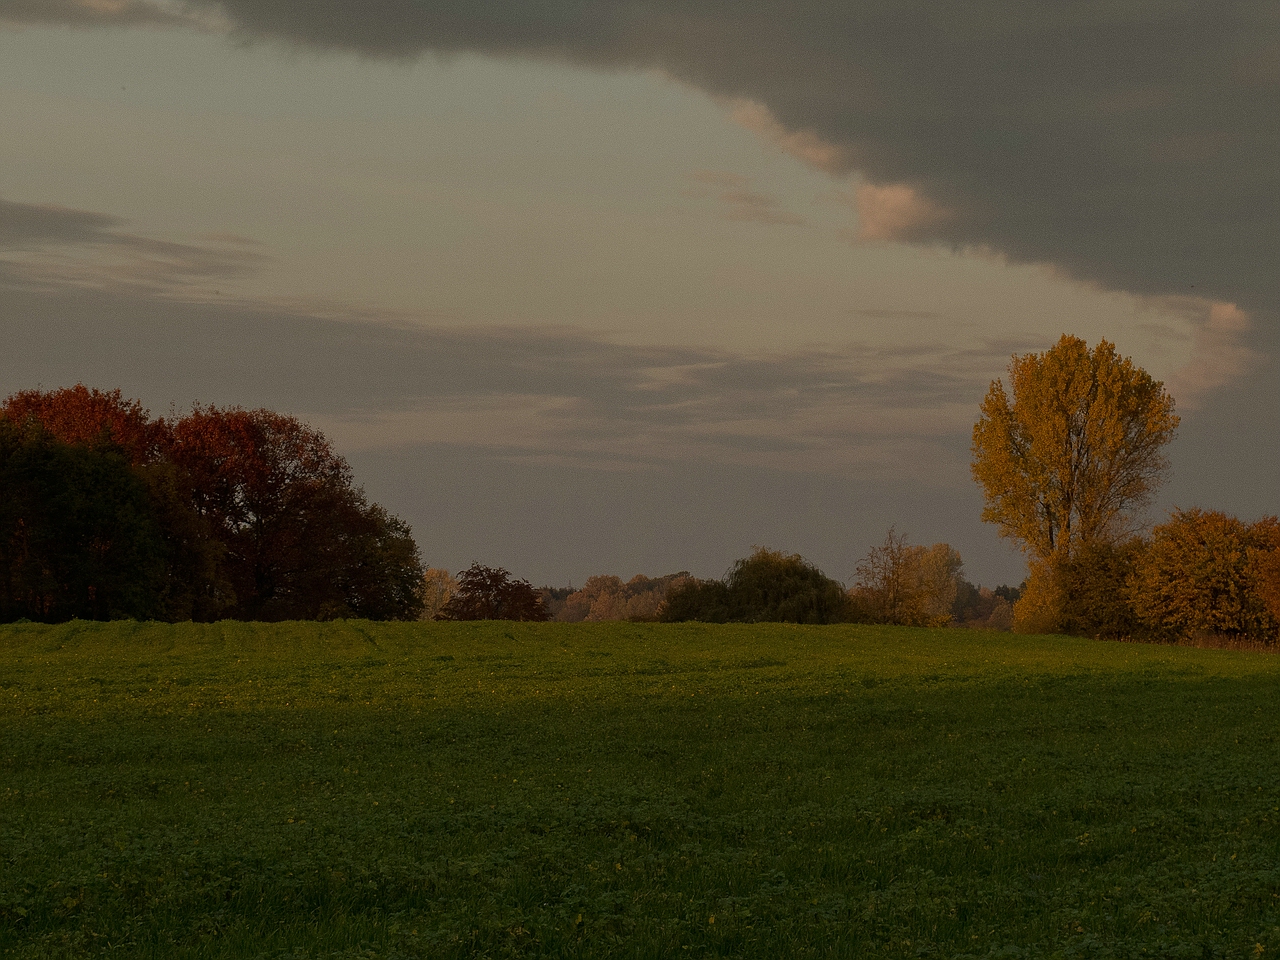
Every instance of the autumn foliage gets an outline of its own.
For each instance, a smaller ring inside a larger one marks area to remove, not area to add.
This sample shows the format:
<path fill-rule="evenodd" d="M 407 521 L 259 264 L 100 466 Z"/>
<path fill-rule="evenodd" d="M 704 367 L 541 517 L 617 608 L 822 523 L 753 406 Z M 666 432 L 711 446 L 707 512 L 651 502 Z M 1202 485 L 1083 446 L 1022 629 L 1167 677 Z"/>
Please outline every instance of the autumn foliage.
<path fill-rule="evenodd" d="M 1001 535 L 1017 540 L 1033 561 L 1048 562 L 1070 557 L 1080 546 L 1115 541 L 1130 531 L 1134 510 L 1143 507 L 1169 467 L 1163 453 L 1178 424 L 1172 399 L 1161 384 L 1104 340 L 1092 349 L 1081 339 L 1065 335 L 1046 352 L 1013 357 L 1009 367 L 1010 391 L 999 381 L 993 382 L 982 404 L 980 420 L 974 426 L 972 471 L 985 496 L 983 519 L 998 525 Z"/>
<path fill-rule="evenodd" d="M 375 619 L 412 618 L 422 609 L 422 567 L 408 526 L 365 498 L 353 481 L 349 467 L 322 435 L 294 418 L 269 411 L 198 406 L 186 416 L 152 420 L 137 401 L 79 386 L 47 393 L 28 391 L 11 396 L 0 408 L 7 444 L 2 476 L 8 509 L 0 516 L 0 561 L 5 564 L 4 616 L 51 620 L 74 616 L 209 620 L 224 617 L 267 620 L 360 617 Z M 82 519 L 64 506 L 68 495 L 54 471 L 34 472 L 22 464 L 41 457 L 79 463 L 79 496 L 112 521 Z M 88 538 L 103 557 L 124 552 L 152 558 L 128 578 L 137 587 L 131 600 L 112 586 L 111 563 L 89 564 L 78 544 Z"/>
<path fill-rule="evenodd" d="M 1174 512 L 1167 522 L 1154 527 L 1151 538 L 1137 561 L 1128 587 L 1136 612 L 1151 628 L 1181 639 L 1210 634 L 1232 640 L 1250 639 L 1272 643 L 1280 638 L 1280 613 L 1275 604 L 1280 553 L 1280 522 L 1273 516 L 1249 525 L 1222 512 L 1194 509 Z"/>

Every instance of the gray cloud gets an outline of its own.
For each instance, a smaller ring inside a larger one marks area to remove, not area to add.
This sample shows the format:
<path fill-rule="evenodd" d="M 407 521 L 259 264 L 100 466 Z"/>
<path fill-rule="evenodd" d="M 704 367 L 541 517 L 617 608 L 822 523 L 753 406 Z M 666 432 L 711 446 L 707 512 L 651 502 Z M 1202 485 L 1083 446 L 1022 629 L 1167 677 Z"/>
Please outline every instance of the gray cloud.
<path fill-rule="evenodd" d="M 168 25 L 189 22 L 187 18 L 158 4 L 139 0 L 0 0 L 0 24 L 92 26 L 153 24 Z"/>
<path fill-rule="evenodd" d="M 0 199 L 0 250 L 33 248 L 51 244 L 78 244 L 107 242 L 114 237 L 109 231 L 122 225 L 123 221 L 110 215 L 58 207 L 16 203 Z"/>
<path fill-rule="evenodd" d="M 196 285 L 243 276 L 258 271 L 269 259 L 250 239 L 216 234 L 197 244 L 160 240 L 122 231 L 125 221 L 109 215 L 54 206 L 24 204 L 0 199 L 0 260 L 7 282 L 43 286 L 128 286 L 145 288 L 156 293 L 174 293 Z"/>
<path fill-rule="evenodd" d="M 1280 299 L 1280 163 L 1280 122 L 1280 21 L 1270 0 L 1200 4 L 1163 0 L 1135 4 L 980 2 L 944 5 L 918 0 L 800 0 L 783 4 L 777 0 L 598 0 L 592 3 L 380 0 L 192 0 L 191 7 L 223 14 L 239 35 L 396 58 L 459 51 L 552 58 L 613 69 L 656 68 L 720 97 L 742 120 L 793 153 L 834 172 L 860 171 L 866 180 L 861 237 L 988 248 L 1016 262 L 1043 262 L 1090 282 L 1145 295 L 1196 295 L 1237 304 L 1260 318 L 1259 329 L 1273 329 Z"/>
<path fill-rule="evenodd" d="M 529 454 L 637 464 L 714 453 L 720 458 L 788 469 L 825 469 L 857 462 L 870 469 L 901 473 L 917 469 L 911 458 L 963 424 L 990 376 L 1004 364 L 1008 346 L 891 350 L 863 347 L 754 355 L 704 348 L 622 345 L 573 329 L 419 327 L 370 321 L 368 317 L 319 316 L 262 305 L 156 299 L 138 291 L 35 288 L 0 262 L 0 323 L 14 345 L 0 369 L 0 388 L 28 388 L 34 370 L 47 386 L 80 381 L 114 385 L 145 381 L 148 396 L 256 403 L 298 411 L 320 420 L 350 447 L 376 447 L 440 441 L 522 449 Z"/>

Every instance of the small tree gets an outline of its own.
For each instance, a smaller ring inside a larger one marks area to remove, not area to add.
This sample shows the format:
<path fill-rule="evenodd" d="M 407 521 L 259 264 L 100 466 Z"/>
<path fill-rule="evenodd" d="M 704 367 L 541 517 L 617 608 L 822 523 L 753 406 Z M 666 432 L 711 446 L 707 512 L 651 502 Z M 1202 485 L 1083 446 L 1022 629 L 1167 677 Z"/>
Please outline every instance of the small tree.
<path fill-rule="evenodd" d="M 882 623 L 917 626 L 944 626 L 951 622 L 958 592 L 962 561 L 958 552 L 943 542 L 930 547 L 912 546 L 891 527 L 882 545 L 873 547 L 857 566 L 852 599 L 865 618 Z"/>
<path fill-rule="evenodd" d="M 458 589 L 458 581 L 444 568 L 430 568 L 425 571 L 423 578 L 423 592 L 424 604 L 421 620 L 438 620 L 444 608 Z"/>
<path fill-rule="evenodd" d="M 855 576 L 854 597 L 862 613 L 872 621 L 895 624 L 902 623 L 915 580 L 915 551 L 907 542 L 905 535 L 898 535 L 891 526 L 882 545 L 872 547 L 856 567 Z"/>
<path fill-rule="evenodd" d="M 733 620 L 745 622 L 784 622 L 818 624 L 842 622 L 847 619 L 848 603 L 844 588 L 798 554 L 789 555 L 763 547 L 756 547 L 750 557 L 736 561 L 726 579 Z"/>
<path fill-rule="evenodd" d="M 515 580 L 505 568 L 492 568 L 475 563 L 458 575 L 456 592 L 441 611 L 440 619 L 463 621 L 486 620 L 546 621 L 548 614 L 538 594 L 526 580 Z"/>
<path fill-rule="evenodd" d="M 842 585 L 828 577 L 799 555 L 790 555 L 758 546 L 749 557 L 736 561 L 723 581 L 690 579 L 673 583 L 658 614 L 663 621 L 832 623 L 847 621 L 849 613 L 849 604 Z"/>

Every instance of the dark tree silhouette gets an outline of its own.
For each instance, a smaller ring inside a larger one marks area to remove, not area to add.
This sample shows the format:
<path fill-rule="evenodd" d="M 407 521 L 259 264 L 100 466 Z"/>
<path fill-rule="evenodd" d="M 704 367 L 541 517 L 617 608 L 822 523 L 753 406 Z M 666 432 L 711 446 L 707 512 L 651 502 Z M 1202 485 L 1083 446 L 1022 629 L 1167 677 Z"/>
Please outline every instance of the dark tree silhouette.
<path fill-rule="evenodd" d="M 798 555 L 789 555 L 765 548 L 757 548 L 750 557 L 736 561 L 724 581 L 691 579 L 670 589 L 659 617 L 668 622 L 694 620 L 705 622 L 765 622 L 832 623 L 847 620 L 850 614 L 849 603 L 843 587 Z"/>
<path fill-rule="evenodd" d="M 367 501 L 353 483 L 349 466 L 324 436 L 294 418 L 269 411 L 199 406 L 172 426 L 171 450 L 176 465 L 191 478 L 197 510 L 226 550 L 223 568 L 237 598 L 231 614 L 240 619 L 279 620 L 358 616 L 376 619 L 415 619 L 421 611 L 423 569 L 407 525 Z"/>
<path fill-rule="evenodd" d="M 152 420 L 138 402 L 81 386 L 48 392 L 24 391 L 0 403 L 0 419 L 11 433 L 36 430 L 48 450 L 41 455 L 78 463 L 91 453 L 110 456 L 145 496 L 141 508 L 127 498 L 114 500 L 127 528 L 139 510 L 160 533 L 161 584 L 146 576 L 136 581 L 150 591 L 145 615 L 172 620 L 230 617 L 267 620 L 348 617 L 416 619 L 423 604 L 422 565 L 408 526 L 365 498 L 352 481 L 350 468 L 321 434 L 293 418 L 261 409 L 198 407 L 181 419 Z M 89 514 L 58 507 L 56 536 L 66 551 L 81 536 Z M 46 486 L 41 496 L 63 497 L 65 484 L 47 470 L 34 481 Z M 27 486 L 23 494 L 32 505 L 40 499 Z M 105 615 L 118 615 L 101 602 L 95 609 Z M 51 519 L 40 529 L 55 537 Z M 124 612 L 140 616 L 136 603 Z"/>
<path fill-rule="evenodd" d="M 131 468 L 123 452 L 109 445 L 94 447 L 61 443 L 30 420 L 20 425 L 0 417 L 0 620 L 28 619 L 51 622 L 79 619 L 153 618 L 164 614 L 165 542 L 153 515 L 146 486 Z"/>
<path fill-rule="evenodd" d="M 548 620 L 548 612 L 538 594 L 526 580 L 515 580 L 508 571 L 502 568 L 492 568 L 475 563 L 458 575 L 458 588 L 441 612 L 440 619 L 465 621 L 484 620 L 543 621 Z"/>

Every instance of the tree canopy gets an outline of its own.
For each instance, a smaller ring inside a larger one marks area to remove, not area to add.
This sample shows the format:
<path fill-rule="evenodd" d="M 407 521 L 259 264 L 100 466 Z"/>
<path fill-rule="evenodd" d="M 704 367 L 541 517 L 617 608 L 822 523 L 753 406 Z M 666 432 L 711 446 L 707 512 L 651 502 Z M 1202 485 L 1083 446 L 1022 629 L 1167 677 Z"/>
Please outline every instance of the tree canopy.
<path fill-rule="evenodd" d="M 509 571 L 500 567 L 492 568 L 474 562 L 470 567 L 458 574 L 456 590 L 440 612 L 440 619 L 465 621 L 484 620 L 543 621 L 548 620 L 548 613 L 539 595 L 526 580 L 513 578 Z"/>
<path fill-rule="evenodd" d="M 1133 510 L 1144 506 L 1169 466 L 1162 452 L 1178 425 L 1173 400 L 1161 384 L 1104 340 L 1091 350 L 1080 338 L 1066 335 L 1046 352 L 1013 357 L 1009 366 L 1010 396 L 1001 380 L 992 382 L 973 432 L 972 471 L 985 496 L 983 519 L 998 525 L 1003 536 L 1017 539 L 1034 560 L 1068 558 L 1081 544 L 1115 540 L 1125 533 Z"/>
<path fill-rule="evenodd" d="M 849 604 L 844 588 L 802 557 L 758 546 L 750 556 L 736 561 L 723 581 L 690 579 L 674 585 L 669 589 L 660 617 L 666 621 L 698 620 L 705 622 L 784 622 L 817 624 L 843 622 L 848 618 Z"/>
<path fill-rule="evenodd" d="M 153 420 L 136 400 L 79 386 L 50 392 L 26 391 L 9 397 L 0 407 L 15 465 L 39 456 L 65 460 L 64 477 L 78 477 L 85 503 L 107 502 L 131 537 L 151 536 L 159 545 L 147 548 L 160 570 L 158 577 L 134 576 L 150 601 L 114 606 L 100 599 L 86 616 L 144 615 L 173 620 L 227 617 L 268 620 L 332 618 L 414 619 L 423 605 L 423 569 L 408 526 L 368 500 L 353 482 L 349 466 L 323 435 L 292 417 L 270 411 L 198 406 L 186 416 Z M 1 496 L 15 514 L 10 526 L 55 541 L 64 554 L 89 535 L 94 523 L 86 512 L 40 506 L 53 497 L 67 497 L 66 482 L 56 471 L 14 467 L 2 476 Z M 117 554 L 128 540 L 118 533 L 110 541 Z M 74 609 L 60 601 L 49 610 Z M 58 589 L 80 596 L 70 585 Z"/>
<path fill-rule="evenodd" d="M 108 442 L 96 446 L 62 444 L 31 420 L 20 425 L 0 417 L 0 620 L 25 619 L 54 622 L 72 619 L 156 618 L 164 613 L 165 541 L 151 509 L 146 483 L 132 471 L 125 455 Z"/>

